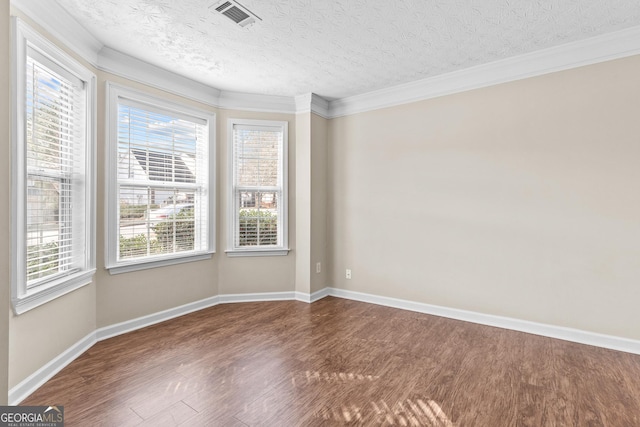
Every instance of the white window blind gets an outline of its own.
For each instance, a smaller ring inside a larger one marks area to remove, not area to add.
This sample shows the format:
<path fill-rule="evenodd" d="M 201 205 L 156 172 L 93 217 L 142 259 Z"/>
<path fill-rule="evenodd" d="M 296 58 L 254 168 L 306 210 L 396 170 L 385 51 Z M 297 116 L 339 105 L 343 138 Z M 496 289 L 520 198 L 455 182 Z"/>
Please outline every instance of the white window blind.
<path fill-rule="evenodd" d="M 286 123 L 276 122 L 262 122 L 254 121 L 248 122 L 235 121 L 232 126 L 232 202 L 233 210 L 232 215 L 231 250 L 261 250 L 284 249 L 286 245 L 286 222 L 285 171 Z"/>
<path fill-rule="evenodd" d="M 118 239 L 115 264 L 124 261 L 147 261 L 155 258 L 180 254 L 190 254 L 209 250 L 209 129 L 207 120 L 119 96 L 117 103 L 117 161 L 113 172 L 116 176 L 118 213 L 116 226 Z"/>
<path fill-rule="evenodd" d="M 86 114 L 85 105 L 86 97 L 83 82 L 78 79 L 47 58 L 32 49 L 28 49 L 26 64 L 26 185 L 26 253 L 27 259 L 26 284 L 29 289 L 63 276 L 85 268 L 83 234 L 85 204 L 83 194 L 85 168 Z"/>
<path fill-rule="evenodd" d="M 90 283 L 95 271 L 95 181 L 94 167 L 96 78 L 93 73 L 15 16 L 12 20 L 12 74 L 12 156 L 11 160 L 12 190 L 12 244 L 11 295 L 14 312 L 18 315 Z"/>

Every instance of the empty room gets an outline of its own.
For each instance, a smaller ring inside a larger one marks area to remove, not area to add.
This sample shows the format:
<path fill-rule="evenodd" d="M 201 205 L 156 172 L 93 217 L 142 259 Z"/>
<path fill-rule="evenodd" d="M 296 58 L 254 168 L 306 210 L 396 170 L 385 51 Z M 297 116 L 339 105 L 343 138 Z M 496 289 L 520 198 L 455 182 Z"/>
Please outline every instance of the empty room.
<path fill-rule="evenodd" d="M 640 426 L 640 6 L 636 0 L 355 1 L 251 0 L 0 0 L 0 228 L 4 230 L 0 249 L 0 425 L 97 426 Z"/>

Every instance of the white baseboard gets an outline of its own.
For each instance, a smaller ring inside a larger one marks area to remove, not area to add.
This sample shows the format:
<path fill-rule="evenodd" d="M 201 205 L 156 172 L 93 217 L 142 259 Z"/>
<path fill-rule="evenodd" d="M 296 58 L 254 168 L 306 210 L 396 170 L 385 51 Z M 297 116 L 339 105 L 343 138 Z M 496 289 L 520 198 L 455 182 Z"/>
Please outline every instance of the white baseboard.
<path fill-rule="evenodd" d="M 512 330 L 594 346 L 636 354 L 640 354 L 640 341 L 564 327 L 499 316 L 492 315 L 399 299 L 335 288 L 328 288 L 328 295 L 348 299 L 412 311 L 506 329 Z"/>
<path fill-rule="evenodd" d="M 206 308 L 220 304 L 244 302 L 269 301 L 294 300 L 294 292 L 272 292 L 270 293 L 226 294 L 212 297 L 190 303 L 159 312 L 116 324 L 101 328 L 96 331 L 96 335 L 97 341 L 99 341 L 159 323 Z"/>
<path fill-rule="evenodd" d="M 219 296 L 220 303 L 231 303 L 246 302 L 269 301 L 274 301 L 291 300 L 295 299 L 295 292 L 269 292 L 267 293 L 258 293 L 236 294 L 224 294 Z"/>
<path fill-rule="evenodd" d="M 144 316 L 105 327 L 100 328 L 95 331 L 96 341 L 100 341 L 149 326 L 187 314 L 196 311 L 216 305 L 220 303 L 220 296 L 215 296 L 190 303 Z"/>
<path fill-rule="evenodd" d="M 315 292 L 310 295 L 310 301 L 311 303 L 317 301 L 326 297 L 330 295 L 330 292 L 331 288 L 324 288 L 320 290 Z"/>
<path fill-rule="evenodd" d="M 310 294 L 296 291 L 295 294 L 295 299 L 299 301 L 308 303 L 312 303 L 321 299 L 329 295 L 330 288 L 324 288 L 320 290 Z"/>
<path fill-rule="evenodd" d="M 95 332 L 92 332 L 80 340 L 25 379 L 9 390 L 8 403 L 13 406 L 17 405 L 70 363 L 81 355 L 96 343 Z"/>
<path fill-rule="evenodd" d="M 196 311 L 220 304 L 243 302 L 293 300 L 312 303 L 326 297 L 331 296 L 412 311 L 534 334 L 579 343 L 636 354 L 640 354 L 640 341 L 568 328 L 516 319 L 485 314 L 416 302 L 335 288 L 327 287 L 310 294 L 299 292 L 282 292 L 239 294 L 226 294 L 208 298 L 98 329 L 83 338 L 18 384 L 10 389 L 8 399 L 10 405 L 17 405 L 48 380 L 99 341 L 120 335 Z"/>

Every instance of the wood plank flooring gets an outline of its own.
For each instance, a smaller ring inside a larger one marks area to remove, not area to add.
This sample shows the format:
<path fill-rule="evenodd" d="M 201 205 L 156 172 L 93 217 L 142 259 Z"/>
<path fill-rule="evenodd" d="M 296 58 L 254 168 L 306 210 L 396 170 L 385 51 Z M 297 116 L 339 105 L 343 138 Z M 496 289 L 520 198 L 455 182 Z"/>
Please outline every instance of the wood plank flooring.
<path fill-rule="evenodd" d="M 329 297 L 311 304 L 293 301 L 228 304 L 217 306 L 98 343 L 26 399 L 22 405 L 64 404 L 66 426 L 318 426 L 347 425 L 434 426 L 640 426 L 640 356 L 380 306 Z"/>

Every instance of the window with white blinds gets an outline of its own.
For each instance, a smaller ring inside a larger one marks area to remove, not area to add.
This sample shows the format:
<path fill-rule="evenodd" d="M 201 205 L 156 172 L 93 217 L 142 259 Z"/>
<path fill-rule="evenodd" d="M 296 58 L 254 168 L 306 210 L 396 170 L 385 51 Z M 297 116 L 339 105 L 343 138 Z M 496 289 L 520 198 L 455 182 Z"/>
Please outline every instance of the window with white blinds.
<path fill-rule="evenodd" d="M 112 205 L 110 247 L 108 265 L 112 267 L 153 262 L 164 259 L 173 259 L 209 253 L 213 250 L 211 212 L 210 176 L 213 172 L 210 167 L 210 136 L 212 119 L 205 114 L 186 110 L 178 106 L 121 88 L 110 85 L 112 107 L 110 149 L 112 154 L 110 168 L 113 192 Z"/>
<path fill-rule="evenodd" d="M 88 283 L 94 270 L 93 232 L 93 177 L 92 173 L 93 155 L 93 96 L 95 76 L 61 52 L 19 21 L 14 21 L 15 35 L 18 46 L 16 62 L 16 125 L 14 129 L 14 188 L 16 204 L 14 208 L 14 238 L 16 271 L 13 276 L 13 301 L 15 310 L 19 313 L 48 300 L 42 294 L 54 295 L 61 294 L 63 289 L 73 288 Z"/>
<path fill-rule="evenodd" d="M 27 217 L 27 289 L 59 276 L 68 274 L 82 267 L 82 262 L 78 262 L 76 258 L 82 258 L 82 245 L 74 244 L 74 175 L 82 177 L 84 168 L 85 114 L 83 82 L 58 70 L 56 66 L 34 50 L 29 48 L 26 69 L 26 111 Z M 75 208 L 83 209 L 82 203 L 75 203 Z M 82 218 L 82 211 L 76 213 Z"/>
<path fill-rule="evenodd" d="M 231 169 L 230 214 L 231 222 L 229 249 L 230 254 L 263 254 L 285 255 L 288 249 L 286 212 L 287 214 L 287 171 L 286 167 L 287 137 L 287 122 L 231 119 L 229 123 L 230 137 Z"/>

